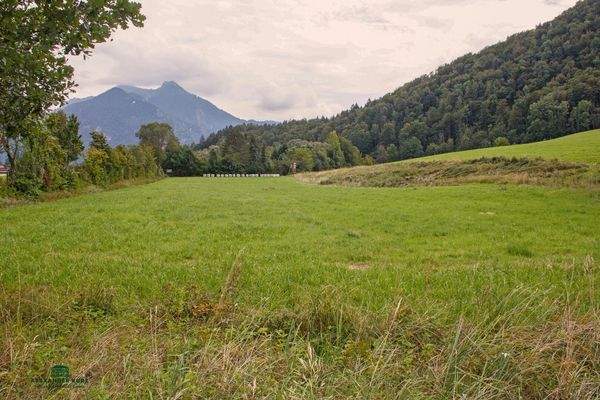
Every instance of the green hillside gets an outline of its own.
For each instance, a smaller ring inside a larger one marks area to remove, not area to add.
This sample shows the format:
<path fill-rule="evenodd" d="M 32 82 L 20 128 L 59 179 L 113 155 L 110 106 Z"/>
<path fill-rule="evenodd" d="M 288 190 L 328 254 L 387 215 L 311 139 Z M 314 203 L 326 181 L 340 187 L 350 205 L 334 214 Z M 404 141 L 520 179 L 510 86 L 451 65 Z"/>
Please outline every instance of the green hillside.
<path fill-rule="evenodd" d="M 173 178 L 138 187 L 0 210 L 0 224 L 3 230 L 0 265 L 0 398 L 9 398 L 304 399 L 492 399 L 597 398 L 600 366 L 597 343 L 600 275 L 600 207 L 597 197 L 581 190 L 560 190 L 526 186 L 475 185 L 406 189 L 330 187 L 308 185 L 286 178 Z M 86 378 L 84 386 L 58 389 L 40 382 L 52 364 L 67 364 L 74 376 Z"/>
<path fill-rule="evenodd" d="M 540 157 L 546 159 L 553 159 L 576 162 L 589 163 L 600 163 L 600 129 L 574 134 L 546 141 L 524 144 L 479 149 L 449 153 L 409 160 L 413 161 L 448 160 L 466 160 L 475 159 L 483 157 Z"/>

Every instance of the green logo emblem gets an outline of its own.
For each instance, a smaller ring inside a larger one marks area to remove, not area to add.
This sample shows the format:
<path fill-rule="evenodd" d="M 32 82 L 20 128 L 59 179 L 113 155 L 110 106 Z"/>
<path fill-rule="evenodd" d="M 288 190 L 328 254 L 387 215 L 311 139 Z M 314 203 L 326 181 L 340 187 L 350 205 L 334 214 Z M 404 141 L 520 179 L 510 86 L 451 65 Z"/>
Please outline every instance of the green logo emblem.
<path fill-rule="evenodd" d="M 39 384 L 45 385 L 52 388 L 69 387 L 80 387 L 86 384 L 87 380 L 85 377 L 72 379 L 70 373 L 70 368 L 66 365 L 59 364 L 51 366 L 49 373 L 49 379 L 40 378 L 42 379 L 35 379 L 34 381 Z"/>
<path fill-rule="evenodd" d="M 50 372 L 50 384 L 53 386 L 64 386 L 70 382 L 70 371 L 68 366 L 58 364 L 60 365 L 55 365 L 51 367 Z"/>

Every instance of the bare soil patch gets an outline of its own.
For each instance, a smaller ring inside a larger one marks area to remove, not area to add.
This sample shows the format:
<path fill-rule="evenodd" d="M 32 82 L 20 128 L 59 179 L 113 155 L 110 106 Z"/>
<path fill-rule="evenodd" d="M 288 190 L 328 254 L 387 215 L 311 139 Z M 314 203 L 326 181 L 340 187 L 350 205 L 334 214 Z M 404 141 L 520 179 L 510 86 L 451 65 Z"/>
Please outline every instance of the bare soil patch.
<path fill-rule="evenodd" d="M 372 267 L 368 264 L 364 263 L 353 263 L 348 266 L 348 269 L 353 270 L 366 270 L 371 268 Z"/>

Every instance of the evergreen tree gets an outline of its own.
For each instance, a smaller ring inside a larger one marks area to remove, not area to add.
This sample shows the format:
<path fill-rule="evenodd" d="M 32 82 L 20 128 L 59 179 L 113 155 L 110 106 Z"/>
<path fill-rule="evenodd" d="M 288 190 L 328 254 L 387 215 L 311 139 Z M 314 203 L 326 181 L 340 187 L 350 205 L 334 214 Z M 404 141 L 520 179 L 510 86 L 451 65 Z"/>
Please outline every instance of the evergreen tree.
<path fill-rule="evenodd" d="M 102 151 L 103 151 L 108 154 L 108 152 L 109 154 L 111 149 L 106 137 L 102 132 L 98 131 L 94 131 L 90 133 L 91 138 L 90 147 L 92 149 L 96 149 Z"/>

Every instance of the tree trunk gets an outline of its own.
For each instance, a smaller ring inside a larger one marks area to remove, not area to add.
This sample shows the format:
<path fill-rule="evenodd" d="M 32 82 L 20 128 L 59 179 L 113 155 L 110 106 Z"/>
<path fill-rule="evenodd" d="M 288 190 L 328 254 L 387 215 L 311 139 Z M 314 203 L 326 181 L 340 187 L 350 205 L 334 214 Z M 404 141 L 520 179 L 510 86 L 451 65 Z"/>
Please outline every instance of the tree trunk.
<path fill-rule="evenodd" d="M 0 147 L 3 149 L 7 156 L 9 164 L 9 170 L 8 175 L 9 181 L 11 176 L 14 172 L 16 164 L 16 155 L 17 149 L 11 150 L 11 146 L 10 146 L 8 137 L 0 133 Z"/>

